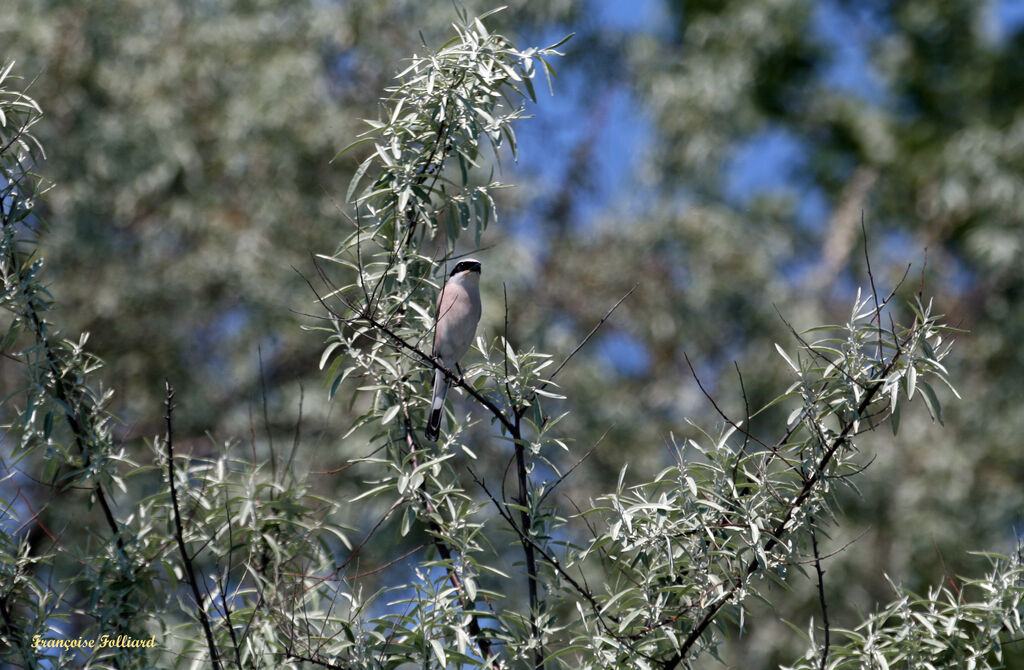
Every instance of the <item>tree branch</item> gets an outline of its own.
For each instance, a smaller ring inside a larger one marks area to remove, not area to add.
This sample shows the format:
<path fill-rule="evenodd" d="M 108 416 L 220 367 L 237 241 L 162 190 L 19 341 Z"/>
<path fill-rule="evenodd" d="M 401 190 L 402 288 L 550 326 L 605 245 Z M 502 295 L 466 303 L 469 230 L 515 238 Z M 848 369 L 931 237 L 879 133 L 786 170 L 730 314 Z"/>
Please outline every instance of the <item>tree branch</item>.
<path fill-rule="evenodd" d="M 814 564 L 817 576 L 817 589 L 822 612 L 824 632 L 824 645 L 822 653 L 820 670 L 826 670 L 828 656 L 830 645 L 830 627 L 829 623 L 827 605 L 824 588 L 823 575 L 824 573 L 821 567 L 821 558 L 818 547 L 813 517 L 809 517 L 809 523 L 811 527 L 811 536 L 814 559 Z"/>
<path fill-rule="evenodd" d="M 618 300 L 606 313 L 573 350 L 563 360 L 550 376 L 549 381 L 540 386 L 537 390 L 544 390 L 565 365 L 583 348 L 592 337 L 610 317 L 619 306 L 626 299 L 640 286 L 638 282 Z"/>
<path fill-rule="evenodd" d="M 549 565 L 561 575 L 589 604 L 604 627 L 610 632 L 610 629 L 604 621 L 604 617 L 601 611 L 601 606 L 591 592 L 578 583 L 562 566 L 556 557 L 550 555 L 542 546 L 538 544 L 523 531 L 515 521 L 502 503 L 498 501 L 490 491 L 486 484 L 472 469 L 467 467 L 472 478 L 481 488 L 495 506 L 499 514 L 514 531 L 522 542 L 530 543 Z M 615 617 L 611 617 L 614 622 Z"/>
<path fill-rule="evenodd" d="M 763 550 L 766 555 L 780 542 L 793 515 L 803 506 L 814 487 L 823 476 L 823 472 L 838 450 L 849 438 L 855 424 L 863 414 L 883 385 L 882 381 L 890 372 L 899 358 L 903 350 L 899 349 L 870 387 L 853 415 L 848 419 L 842 431 L 825 451 L 813 472 L 805 480 L 800 491 L 787 508 L 785 513 L 764 544 Z M 664 668 L 669 669 L 677 667 L 703 633 L 714 620 L 721 609 L 730 601 L 745 579 L 753 575 L 758 569 L 759 562 L 754 557 L 741 575 L 737 575 L 719 599 L 706 611 L 704 615 L 695 625 L 680 646 L 679 650 L 662 664 Z"/>
<path fill-rule="evenodd" d="M 468 600 L 463 584 L 452 563 L 453 552 L 443 540 L 443 530 L 431 516 L 437 513 L 426 492 L 425 482 L 420 485 L 419 493 L 420 498 L 428 512 L 427 518 L 434 544 L 439 554 L 446 563 L 449 580 L 458 594 L 464 611 L 470 614 L 468 626 L 470 634 L 476 639 L 485 663 L 490 659 L 494 657 L 490 643 L 480 627 L 476 617 L 470 611 L 474 606 L 473 602 Z M 413 466 L 418 467 L 416 454 L 419 450 L 415 437 L 408 411 L 408 406 L 403 404 L 406 441 L 411 453 Z"/>
<path fill-rule="evenodd" d="M 531 634 L 537 645 L 534 650 L 534 665 L 537 670 L 543 670 L 543 644 L 537 622 L 537 608 L 538 604 L 537 587 L 537 571 L 534 543 L 530 538 L 532 523 L 528 498 L 528 483 L 525 458 L 525 449 L 521 434 L 521 410 L 516 410 L 514 428 L 512 436 L 515 441 L 515 451 L 518 485 L 518 500 L 520 507 L 520 520 L 522 531 L 520 538 L 525 557 L 527 571 Z"/>
<path fill-rule="evenodd" d="M 165 384 L 166 394 L 165 398 L 167 437 L 165 442 L 168 462 L 168 473 L 175 526 L 175 538 L 186 574 L 196 603 L 198 615 L 203 628 L 214 669 L 219 670 L 221 666 L 219 655 L 213 636 L 211 625 L 203 604 L 203 600 L 200 594 L 192 560 L 186 548 L 175 482 L 173 443 L 173 426 L 172 419 L 174 390 L 168 380 Z"/>
<path fill-rule="evenodd" d="M 454 371 L 450 370 L 417 346 L 406 341 L 389 327 L 367 311 L 359 309 L 357 313 L 357 318 L 361 319 L 388 337 L 398 349 L 411 354 L 421 362 L 430 367 L 441 371 L 450 380 L 451 384 L 462 389 L 488 410 L 511 434 L 515 427 L 513 422 L 495 403 L 480 392 Z M 309 279 L 300 273 L 322 306 L 335 318 L 342 321 L 349 321 L 327 305 L 326 301 L 313 286 Z M 314 262 L 319 272 L 319 267 L 314 258 Z"/>

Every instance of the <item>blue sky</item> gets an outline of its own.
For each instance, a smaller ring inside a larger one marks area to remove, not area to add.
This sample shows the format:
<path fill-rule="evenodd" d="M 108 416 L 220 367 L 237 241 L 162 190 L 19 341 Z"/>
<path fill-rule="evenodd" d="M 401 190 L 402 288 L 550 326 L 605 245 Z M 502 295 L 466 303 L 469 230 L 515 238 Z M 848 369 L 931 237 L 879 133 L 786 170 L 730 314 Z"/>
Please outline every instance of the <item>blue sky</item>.
<path fill-rule="evenodd" d="M 555 97 L 548 97 L 544 87 L 537 88 L 542 102 L 532 110 L 538 118 L 519 126 L 521 170 L 539 177 L 541 183 L 558 183 L 564 177 L 573 148 L 589 133 L 594 140 L 595 189 L 579 200 L 577 216 L 586 222 L 605 210 L 629 184 L 629 179 L 653 137 L 651 125 L 625 82 L 584 80 L 580 73 L 568 70 L 562 64 Z M 826 85 L 880 104 L 886 101 L 883 81 L 873 72 L 867 47 L 864 20 L 855 20 L 834 0 L 819 1 L 813 22 L 817 35 L 828 45 L 833 61 L 824 74 Z M 796 137 L 776 128 L 756 135 L 738 149 L 728 167 L 726 194 L 735 204 L 744 205 L 760 192 L 796 187 L 791 176 L 807 158 L 807 150 Z M 660 34 L 668 15 L 662 0 L 592 0 L 592 15 L 600 30 Z M 1024 0 L 998 0 L 990 5 L 990 26 L 993 39 L 1005 39 L 1024 25 Z M 809 191 L 802 184 L 798 211 L 802 223 L 812 225 L 828 216 L 827 204 L 821 194 Z M 572 28 L 555 29 L 537 39 L 527 36 L 530 43 L 556 40 Z M 583 93 L 589 92 L 600 104 L 592 106 Z M 570 51 L 574 44 L 570 41 L 564 47 Z"/>
<path fill-rule="evenodd" d="M 636 184 L 631 180 L 655 136 L 642 104 L 634 98 L 627 79 L 610 74 L 600 81 L 555 61 L 559 73 L 554 97 L 547 95 L 546 86 L 537 87 L 540 103 L 531 110 L 537 117 L 518 126 L 520 163 L 509 180 L 518 184 L 530 183 L 541 192 L 530 193 L 531 206 L 515 224 L 525 240 L 533 241 L 536 251 L 541 252 L 544 227 L 540 221 L 547 201 L 545 190 L 556 190 L 570 171 L 573 151 L 588 140 L 594 154 L 589 157 L 591 185 L 575 194 L 573 219 L 585 227 L 620 207 Z M 785 192 L 795 199 L 798 224 L 812 230 L 824 224 L 831 212 L 824 192 L 798 177 L 809 156 L 809 148 L 796 136 L 780 128 L 770 128 L 741 143 L 725 167 L 725 196 L 735 207 L 745 207 L 759 194 Z M 852 17 L 838 0 L 822 0 L 817 4 L 812 24 L 819 38 L 827 44 L 833 61 L 823 74 L 825 85 L 875 104 L 887 103 L 883 81 L 874 73 L 867 44 L 872 29 L 865 17 Z M 609 34 L 644 32 L 658 36 L 668 24 L 668 12 L 662 0 L 592 0 L 587 17 L 591 27 Z M 611 330 L 596 344 L 599 356 L 625 377 L 644 373 L 648 362 L 647 352 L 626 334 Z M 1005 40 L 1024 26 L 1024 0 L 996 0 L 990 4 L 986 29 L 994 41 Z M 524 35 L 524 42 L 537 44 L 554 42 L 576 27 L 557 27 L 540 36 Z M 884 245 L 902 258 L 916 257 L 921 250 L 910 248 L 910 240 L 886 239 Z M 790 278 L 800 281 L 799 270 Z M 573 50 L 572 40 L 563 49 Z"/>

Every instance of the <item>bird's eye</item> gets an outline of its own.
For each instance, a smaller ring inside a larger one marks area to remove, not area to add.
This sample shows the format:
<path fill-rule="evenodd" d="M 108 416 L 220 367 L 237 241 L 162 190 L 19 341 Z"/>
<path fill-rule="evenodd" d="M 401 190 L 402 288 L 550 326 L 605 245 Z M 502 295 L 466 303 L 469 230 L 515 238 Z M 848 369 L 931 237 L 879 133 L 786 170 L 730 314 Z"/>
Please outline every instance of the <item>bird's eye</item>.
<path fill-rule="evenodd" d="M 459 261 L 453 268 L 450 274 L 451 277 L 463 272 L 468 272 L 476 270 L 479 270 L 479 263 L 474 261 Z"/>

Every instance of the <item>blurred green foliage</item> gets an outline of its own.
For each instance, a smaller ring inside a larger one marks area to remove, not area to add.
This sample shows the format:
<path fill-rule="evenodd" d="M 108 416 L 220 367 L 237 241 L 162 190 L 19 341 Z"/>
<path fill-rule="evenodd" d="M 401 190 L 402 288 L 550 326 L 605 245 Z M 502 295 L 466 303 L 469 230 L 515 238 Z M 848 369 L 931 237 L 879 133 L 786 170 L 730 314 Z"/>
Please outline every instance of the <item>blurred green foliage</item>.
<path fill-rule="evenodd" d="M 967 549 L 1004 549 L 1012 540 L 1023 497 L 1019 399 L 1024 396 L 1024 239 L 1019 221 L 1024 199 L 1024 31 L 993 29 L 994 4 L 962 0 L 873 1 L 749 0 L 649 3 L 654 21 L 623 29 L 580 0 L 520 3 L 494 18 L 505 32 L 533 34 L 575 30 L 559 79 L 577 95 L 572 123 L 585 129 L 547 171 L 531 171 L 529 154 L 546 159 L 548 137 L 519 138 L 523 167 L 503 177 L 524 187 L 497 194 L 499 211 L 519 229 L 493 228 L 483 241 L 487 274 L 483 333 L 502 330 L 502 281 L 507 285 L 512 345 L 565 354 L 634 282 L 642 285 L 559 379 L 571 413 L 562 426 L 585 450 L 610 428 L 601 448 L 565 484 L 565 494 L 584 506 L 590 494 L 609 489 L 627 456 L 639 478 L 666 464 L 666 433 L 686 434 L 684 417 L 715 419 L 684 365 L 684 349 L 722 405 L 739 418 L 745 409 L 732 361 L 741 367 L 749 404 L 754 408 L 785 387 L 785 364 L 762 353 L 790 337 L 775 308 L 799 329 L 846 312 L 852 286 L 866 284 L 862 215 L 876 282 L 886 292 L 914 262 L 903 294 L 925 283 L 952 324 L 965 328 L 950 370 L 965 401 L 949 406 L 941 433 L 920 412 L 904 415 L 899 441 L 875 434 L 863 446 L 875 459 L 824 551 L 858 540 L 825 564 L 834 624 L 851 626 L 893 592 L 881 575 L 901 575 L 914 590 L 975 568 Z M 376 100 L 419 35 L 434 43 L 452 19 L 448 3 L 219 1 L 174 3 L 6 0 L 0 34 L 4 59 L 14 59 L 47 116 L 33 130 L 48 150 L 47 177 L 58 185 L 40 207 L 49 227 L 41 244 L 61 320 L 70 331 L 90 331 L 90 347 L 103 359 L 123 437 L 158 433 L 164 376 L 178 386 L 180 442 L 201 453 L 213 449 L 203 432 L 250 441 L 263 452 L 295 433 L 299 385 L 306 387 L 300 463 L 320 472 L 342 466 L 356 447 L 338 440 L 359 408 L 328 407 L 316 364 L 323 342 L 298 328 L 316 308 L 300 272 L 311 274 L 310 253 L 331 253 L 350 228 L 339 207 L 357 158 L 330 160 L 376 113 Z M 729 663 L 766 667 L 799 654 L 779 619 L 803 624 L 817 605 L 808 580 L 722 652 Z M 736 159 L 767 133 L 783 134 L 802 150 L 783 184 L 737 196 L 728 189 Z M 631 171 L 613 171 L 616 187 L 597 210 L 588 207 L 608 170 L 599 132 L 621 121 L 605 111 L 614 96 L 625 96 L 629 123 L 643 124 L 647 140 Z M 831 74 L 843 50 L 835 35 L 862 48 L 875 93 L 838 86 Z M 600 343 L 614 336 L 642 351 L 647 364 L 623 371 Z M 341 497 L 354 487 L 347 472 L 315 477 L 315 488 Z M 0 368 L 4 389 L 16 388 L 19 371 L 5 361 Z M 801 208 L 810 198 L 824 204 L 809 221 Z M 44 520 L 57 523 L 67 510 L 46 510 Z M 493 454 L 490 467 L 502 468 L 507 456 Z M 778 424 L 769 412 L 754 427 Z"/>

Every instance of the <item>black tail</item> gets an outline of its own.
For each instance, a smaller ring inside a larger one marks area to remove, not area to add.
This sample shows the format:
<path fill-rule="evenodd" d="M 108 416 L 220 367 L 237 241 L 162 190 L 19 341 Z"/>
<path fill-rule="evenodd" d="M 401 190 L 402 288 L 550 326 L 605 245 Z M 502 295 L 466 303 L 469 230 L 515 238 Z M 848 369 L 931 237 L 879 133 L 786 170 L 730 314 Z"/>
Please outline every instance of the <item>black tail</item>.
<path fill-rule="evenodd" d="M 439 369 L 435 369 L 434 381 L 430 414 L 427 426 L 424 433 L 425 438 L 429 441 L 434 441 L 438 438 L 445 398 L 447 394 L 449 383 L 443 372 Z"/>
<path fill-rule="evenodd" d="M 438 439 L 441 420 L 442 410 L 443 409 L 439 408 L 430 413 L 429 420 L 424 434 L 426 439 L 429 441 L 434 441 Z"/>

